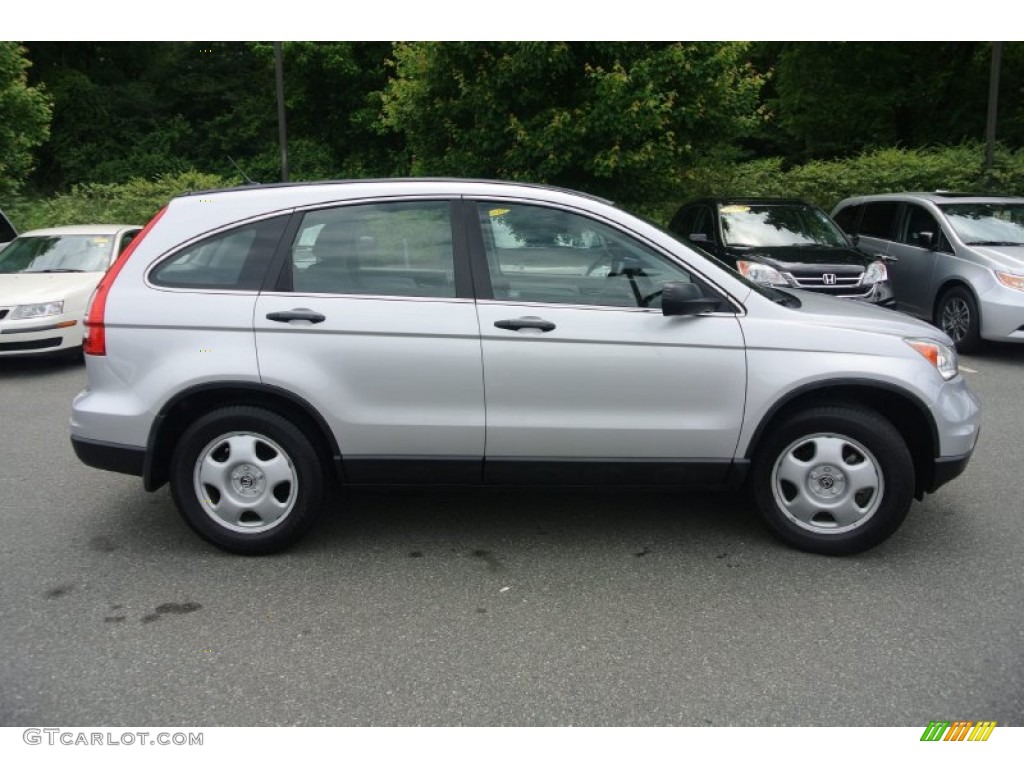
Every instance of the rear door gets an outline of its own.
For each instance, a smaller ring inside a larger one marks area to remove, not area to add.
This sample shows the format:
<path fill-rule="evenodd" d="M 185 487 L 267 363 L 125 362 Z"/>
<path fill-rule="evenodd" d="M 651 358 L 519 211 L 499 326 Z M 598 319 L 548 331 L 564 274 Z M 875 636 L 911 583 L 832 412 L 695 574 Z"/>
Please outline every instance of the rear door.
<path fill-rule="evenodd" d="M 743 415 L 746 383 L 745 351 L 735 307 L 725 302 L 721 312 L 695 317 L 664 317 L 660 310 L 660 290 L 668 281 L 701 282 L 691 272 L 648 245 L 606 223 L 574 211 L 545 206 L 482 200 L 476 202 L 474 269 L 477 273 L 487 415 L 486 477 L 493 482 L 721 482 L 733 459 Z"/>
<path fill-rule="evenodd" d="M 452 213 L 459 203 L 441 198 L 352 204 L 306 211 L 290 234 L 280 281 L 257 299 L 254 318 L 260 374 L 264 383 L 288 389 L 304 398 L 322 414 L 337 437 L 348 479 L 354 482 L 474 482 L 480 479 L 484 442 L 484 403 L 479 330 L 468 271 L 463 230 Z"/>

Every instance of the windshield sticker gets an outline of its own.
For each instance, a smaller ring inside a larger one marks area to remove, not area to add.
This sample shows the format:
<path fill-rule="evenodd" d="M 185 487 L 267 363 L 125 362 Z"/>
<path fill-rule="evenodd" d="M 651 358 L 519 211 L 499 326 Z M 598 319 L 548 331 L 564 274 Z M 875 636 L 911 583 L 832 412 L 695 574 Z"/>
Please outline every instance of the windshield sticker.
<path fill-rule="evenodd" d="M 494 217 L 502 216 L 508 213 L 510 209 L 504 208 L 496 208 L 489 211 L 489 216 Z"/>
<path fill-rule="evenodd" d="M 750 211 L 750 206 L 738 205 L 730 205 L 721 207 L 720 211 L 725 214 L 732 213 L 745 213 Z"/>

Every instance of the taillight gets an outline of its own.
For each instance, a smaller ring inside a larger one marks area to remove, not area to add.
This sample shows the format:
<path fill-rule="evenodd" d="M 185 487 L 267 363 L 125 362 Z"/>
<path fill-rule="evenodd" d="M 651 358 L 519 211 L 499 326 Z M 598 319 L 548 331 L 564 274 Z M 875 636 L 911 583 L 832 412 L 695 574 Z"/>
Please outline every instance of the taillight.
<path fill-rule="evenodd" d="M 83 350 L 85 354 L 101 356 L 106 354 L 104 317 L 107 296 L 114 281 L 130 256 L 166 211 L 166 205 L 153 217 L 138 235 L 117 258 L 99 282 L 89 301 L 86 311 Z"/>

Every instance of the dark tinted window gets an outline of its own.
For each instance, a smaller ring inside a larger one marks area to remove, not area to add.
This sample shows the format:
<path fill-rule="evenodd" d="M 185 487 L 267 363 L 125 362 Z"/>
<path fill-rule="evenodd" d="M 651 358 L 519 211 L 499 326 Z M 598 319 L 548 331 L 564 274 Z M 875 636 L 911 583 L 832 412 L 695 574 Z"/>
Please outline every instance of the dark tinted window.
<path fill-rule="evenodd" d="M 926 245 L 920 238 L 922 233 L 931 233 L 932 243 L 937 243 L 940 233 L 940 228 L 934 216 L 920 205 L 908 203 L 899 234 L 899 242 L 922 247 Z"/>
<path fill-rule="evenodd" d="M 12 241 L 17 236 L 13 227 L 2 212 L 0 212 L 0 243 Z"/>
<path fill-rule="evenodd" d="M 178 252 L 162 263 L 151 273 L 150 280 L 155 285 L 170 287 L 242 290 L 258 290 L 261 286 L 268 266 L 285 227 L 288 217 L 279 217 L 243 226 L 205 239 Z"/>
<path fill-rule="evenodd" d="M 311 212 L 305 215 L 292 247 L 292 272 L 293 288 L 296 292 L 424 297 L 455 297 L 453 242 L 451 224 L 451 204 L 446 201 L 423 201 L 355 205 Z"/>
<path fill-rule="evenodd" d="M 130 230 L 122 235 L 118 250 L 118 253 L 122 253 L 135 238 L 141 230 Z"/>
<path fill-rule="evenodd" d="M 837 212 L 834 218 L 835 222 L 848 234 L 856 234 L 855 229 L 858 215 L 864 206 L 858 204 L 849 206 Z"/>
<path fill-rule="evenodd" d="M 895 215 L 900 203 L 890 201 L 866 203 L 864 215 L 859 230 L 859 235 L 894 240 L 894 233 Z"/>

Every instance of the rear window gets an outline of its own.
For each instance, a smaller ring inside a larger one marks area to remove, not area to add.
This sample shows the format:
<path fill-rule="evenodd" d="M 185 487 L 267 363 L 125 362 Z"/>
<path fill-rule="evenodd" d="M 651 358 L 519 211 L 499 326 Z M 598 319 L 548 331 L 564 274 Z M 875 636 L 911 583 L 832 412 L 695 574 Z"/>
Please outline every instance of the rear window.
<path fill-rule="evenodd" d="M 261 286 L 266 272 L 287 222 L 286 215 L 246 225 L 209 237 L 178 252 L 157 266 L 150 276 L 150 281 L 155 285 L 166 287 L 235 290 L 258 290 Z"/>

